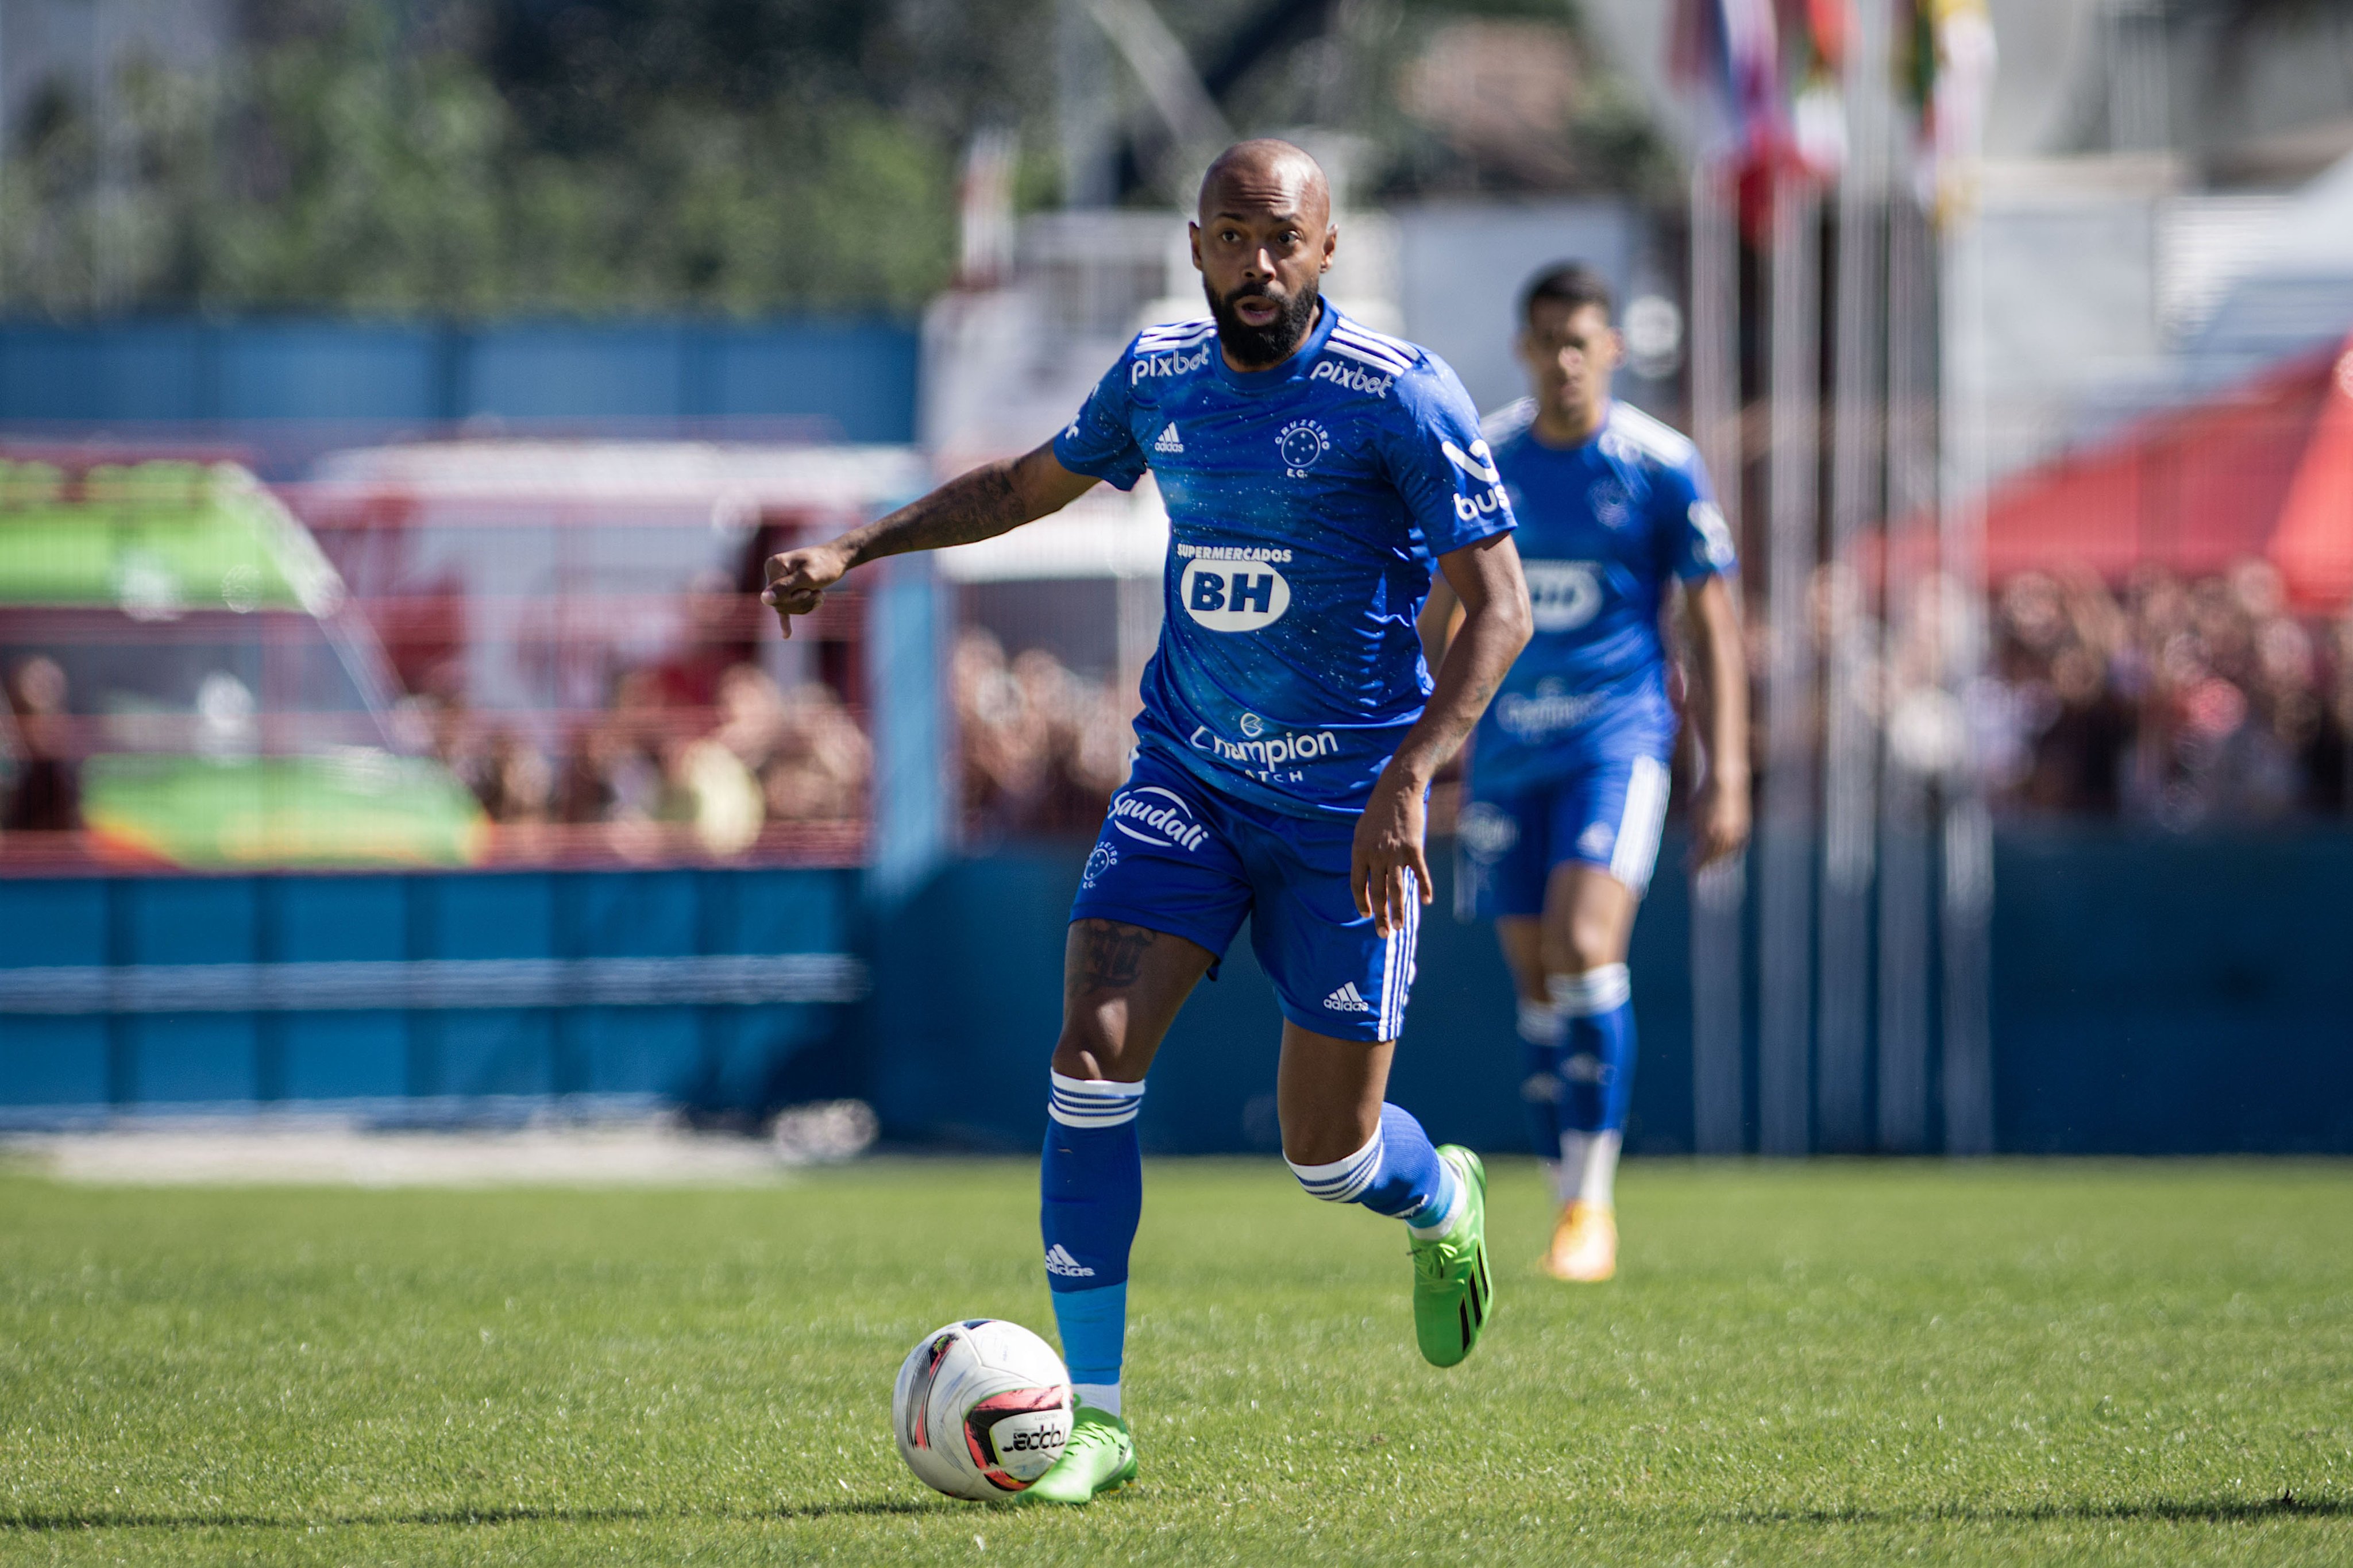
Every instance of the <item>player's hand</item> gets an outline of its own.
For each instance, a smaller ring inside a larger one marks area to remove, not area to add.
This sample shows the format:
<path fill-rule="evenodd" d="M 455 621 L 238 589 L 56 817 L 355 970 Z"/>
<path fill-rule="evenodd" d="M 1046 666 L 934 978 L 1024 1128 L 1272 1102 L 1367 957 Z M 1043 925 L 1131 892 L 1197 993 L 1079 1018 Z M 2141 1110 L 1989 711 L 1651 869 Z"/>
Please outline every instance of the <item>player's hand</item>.
<path fill-rule="evenodd" d="M 776 611 L 784 637 L 789 639 L 792 616 L 813 614 L 821 604 L 823 590 L 840 579 L 851 564 L 846 552 L 832 544 L 819 544 L 769 557 L 765 565 L 765 586 L 761 595 L 762 602 Z"/>
<path fill-rule="evenodd" d="M 1358 912 L 1372 919 L 1379 934 L 1387 936 L 1403 929 L 1410 900 L 1428 904 L 1433 896 L 1424 852 L 1425 806 L 1421 784 L 1392 771 L 1385 771 L 1377 784 L 1356 831 L 1352 851 L 1351 889 Z"/>
<path fill-rule="evenodd" d="M 1691 857 L 1693 869 L 1702 868 L 1739 853 L 1748 841 L 1751 829 L 1750 793 L 1746 778 L 1727 782 L 1711 773 L 1696 794 L 1692 809 L 1693 833 Z"/>

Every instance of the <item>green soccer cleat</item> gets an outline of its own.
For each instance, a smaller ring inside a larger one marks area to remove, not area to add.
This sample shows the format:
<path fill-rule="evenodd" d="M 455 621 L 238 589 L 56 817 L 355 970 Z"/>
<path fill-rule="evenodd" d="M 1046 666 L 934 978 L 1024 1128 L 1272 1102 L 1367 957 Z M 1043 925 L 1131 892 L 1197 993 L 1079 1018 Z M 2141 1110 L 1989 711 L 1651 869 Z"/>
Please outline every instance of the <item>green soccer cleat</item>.
<path fill-rule="evenodd" d="M 1137 1463 L 1131 1430 L 1120 1416 L 1083 1405 L 1074 1411 L 1072 1426 L 1062 1455 L 1039 1479 L 1014 1498 L 1018 1503 L 1083 1504 L 1135 1479 Z"/>
<path fill-rule="evenodd" d="M 1415 1270 L 1413 1299 L 1417 1340 L 1422 1356 L 1433 1365 L 1448 1368 L 1463 1361 L 1477 1342 L 1492 1306 L 1492 1284 L 1484 1242 L 1485 1173 L 1478 1155 L 1460 1145 L 1440 1145 L 1437 1152 L 1462 1184 L 1465 1195 L 1464 1210 L 1448 1233 L 1431 1239 L 1410 1238 L 1409 1248 Z"/>

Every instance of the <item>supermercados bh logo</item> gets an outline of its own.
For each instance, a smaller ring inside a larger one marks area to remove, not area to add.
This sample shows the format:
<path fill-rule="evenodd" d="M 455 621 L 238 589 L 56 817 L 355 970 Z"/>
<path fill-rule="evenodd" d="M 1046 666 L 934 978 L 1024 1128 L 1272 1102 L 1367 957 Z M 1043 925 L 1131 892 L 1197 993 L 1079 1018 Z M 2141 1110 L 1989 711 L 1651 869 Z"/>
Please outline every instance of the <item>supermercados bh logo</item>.
<path fill-rule="evenodd" d="M 1552 633 L 1572 630 L 1592 620 L 1600 608 L 1603 595 L 1599 565 L 1594 562 L 1529 559 L 1523 561 L 1523 572 L 1529 592 L 1535 631 Z"/>
<path fill-rule="evenodd" d="M 1506 508 L 1503 481 L 1487 441 L 1474 438 L 1466 451 L 1450 440 L 1441 440 L 1441 450 L 1448 460 L 1470 478 L 1484 482 L 1485 489 L 1470 493 L 1455 492 L 1452 500 L 1460 521 L 1470 524 L 1483 515 L 1493 515 Z"/>
<path fill-rule="evenodd" d="M 1568 692 L 1556 679 L 1546 679 L 1530 693 L 1507 693 L 1494 703 L 1498 721 L 1506 732 L 1522 741 L 1541 738 L 1572 727 L 1591 715 L 1602 702 L 1602 694 Z"/>
<path fill-rule="evenodd" d="M 1292 764 L 1318 761 L 1336 754 L 1341 748 L 1335 734 L 1329 731 L 1277 731 L 1260 714 L 1243 713 L 1237 722 L 1242 737 L 1237 740 L 1219 735 L 1205 725 L 1198 726 L 1189 742 L 1198 750 L 1209 752 L 1221 761 L 1268 779 L 1281 773 L 1292 782 L 1302 782 L 1305 776 Z"/>
<path fill-rule="evenodd" d="M 1238 546 L 1193 545 L 1180 542 L 1174 548 L 1185 563 L 1178 585 L 1179 597 L 1189 617 L 1208 630 L 1224 633 L 1256 631 L 1279 621 L 1289 606 L 1292 590 L 1278 566 L 1293 558 L 1289 549 Z"/>
<path fill-rule="evenodd" d="M 1182 797 L 1160 786 L 1142 785 L 1127 790 L 1113 800 L 1108 815 L 1113 826 L 1132 839 L 1157 847 L 1198 850 L 1208 835 Z"/>
<path fill-rule="evenodd" d="M 1206 367 L 1215 342 L 1213 338 L 1204 342 L 1198 348 L 1189 353 L 1181 350 L 1157 354 L 1139 355 L 1131 360 L 1131 386 L 1148 379 L 1181 375 Z"/>
<path fill-rule="evenodd" d="M 1328 432 L 1318 423 L 1311 419 L 1295 420 L 1282 427 L 1277 437 L 1278 450 L 1285 464 L 1288 477 L 1300 478 L 1330 449 L 1331 443 Z"/>
<path fill-rule="evenodd" d="M 1327 382 L 1345 390 L 1360 393 L 1385 399 L 1394 384 L 1394 376 L 1376 374 L 1330 359 L 1319 361 L 1310 376 L 1310 382 Z"/>

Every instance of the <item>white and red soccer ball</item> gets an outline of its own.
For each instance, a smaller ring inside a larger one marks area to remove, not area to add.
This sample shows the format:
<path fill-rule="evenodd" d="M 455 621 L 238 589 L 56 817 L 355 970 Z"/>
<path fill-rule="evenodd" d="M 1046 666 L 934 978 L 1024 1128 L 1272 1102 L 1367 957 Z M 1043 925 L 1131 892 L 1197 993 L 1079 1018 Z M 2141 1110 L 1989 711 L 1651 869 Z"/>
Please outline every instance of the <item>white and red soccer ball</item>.
<path fill-rule="evenodd" d="M 980 1500 L 1008 1498 L 1025 1489 L 1060 1458 L 1071 1431 L 1074 1399 L 1065 1366 L 1052 1347 L 1020 1325 L 998 1320 L 976 1319 L 948 1323 L 919 1342 L 902 1365 L 894 1390 L 892 1424 L 900 1453 L 920 1480 L 948 1496 Z"/>

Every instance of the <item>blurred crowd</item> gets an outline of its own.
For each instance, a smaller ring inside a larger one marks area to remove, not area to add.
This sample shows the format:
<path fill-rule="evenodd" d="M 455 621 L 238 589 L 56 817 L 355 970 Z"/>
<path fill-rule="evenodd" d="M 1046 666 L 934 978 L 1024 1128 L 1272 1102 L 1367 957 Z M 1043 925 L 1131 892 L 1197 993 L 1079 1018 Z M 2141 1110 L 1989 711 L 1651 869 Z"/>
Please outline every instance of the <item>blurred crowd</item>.
<path fill-rule="evenodd" d="M 451 689 L 420 699 L 417 710 L 430 727 L 432 750 L 474 794 L 491 820 L 506 827 L 607 824 L 624 849 L 635 835 L 657 845 L 663 830 L 688 832 L 705 852 L 724 857 L 749 849 L 767 825 L 856 824 L 868 818 L 871 746 L 855 718 L 830 688 L 815 682 L 786 690 L 756 664 L 734 663 L 694 690 L 669 666 L 633 670 L 617 679 L 609 708 L 575 725 L 561 755 L 550 757 L 512 723 L 485 722 Z M 963 826 L 967 842 L 1093 831 L 1125 772 L 1133 738 L 1127 704 L 1112 683 L 1083 679 L 1041 647 L 1010 656 L 989 632 L 965 631 L 953 653 L 952 678 L 959 737 Z"/>
<path fill-rule="evenodd" d="M 748 850 L 770 824 L 850 824 L 865 820 L 872 756 L 865 733 L 834 691 L 817 682 L 786 689 L 756 664 L 736 662 L 719 670 L 705 690 L 682 689 L 674 671 L 659 667 L 629 671 L 615 681 L 613 700 L 606 711 L 573 724 L 561 755 L 551 759 L 512 723 L 484 723 L 454 694 L 440 691 L 421 701 L 436 753 L 474 794 L 493 822 L 523 829 L 552 824 L 610 826 L 617 847 L 659 847 L 670 830 L 686 832 L 707 853 L 724 857 Z"/>
<path fill-rule="evenodd" d="M 1976 725 L 1989 780 L 2000 802 L 2023 810 L 2126 816 L 2179 829 L 2216 821 L 2257 821 L 2303 812 L 2341 815 L 2348 809 L 2348 747 L 2353 747 L 2353 615 L 2330 623 L 2306 623 L 2289 613 L 2279 574 L 2268 563 L 2246 560 L 2222 574 L 2187 581 L 2158 569 L 2143 570 L 2116 592 L 2094 575 L 2020 574 L 2003 584 L 1994 602 L 1987 700 Z"/>
<path fill-rule="evenodd" d="M 1044 648 L 1029 648 L 1008 658 L 999 638 L 972 627 L 962 634 L 954 655 L 952 677 L 961 747 L 962 794 L 966 842 L 982 843 L 1008 836 L 1095 832 L 1113 792 L 1124 781 L 1134 737 L 1129 717 L 1134 706 L 1113 682 L 1091 680 L 1076 674 Z"/>

